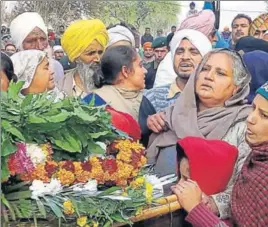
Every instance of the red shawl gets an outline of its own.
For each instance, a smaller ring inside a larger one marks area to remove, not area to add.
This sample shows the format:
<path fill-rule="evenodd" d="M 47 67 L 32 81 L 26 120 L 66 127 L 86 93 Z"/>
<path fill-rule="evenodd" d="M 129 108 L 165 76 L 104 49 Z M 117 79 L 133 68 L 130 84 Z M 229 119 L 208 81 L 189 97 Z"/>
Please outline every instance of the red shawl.
<path fill-rule="evenodd" d="M 268 143 L 257 147 L 251 147 L 252 151 L 251 153 L 245 162 L 233 190 L 232 201 L 232 208 L 233 218 L 235 222 L 238 226 L 264 227 L 268 227 Z"/>

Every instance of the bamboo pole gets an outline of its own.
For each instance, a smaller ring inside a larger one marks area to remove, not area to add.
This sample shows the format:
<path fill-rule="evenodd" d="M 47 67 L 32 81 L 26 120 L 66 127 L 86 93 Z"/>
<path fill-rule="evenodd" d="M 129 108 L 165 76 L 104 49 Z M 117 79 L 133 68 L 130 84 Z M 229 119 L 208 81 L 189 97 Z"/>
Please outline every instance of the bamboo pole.
<path fill-rule="evenodd" d="M 156 207 L 155 207 L 144 210 L 143 210 L 141 214 L 131 218 L 129 219 L 133 222 L 137 222 L 141 221 L 155 217 L 164 215 L 175 211 L 181 208 L 181 206 L 177 200 L 177 199 L 176 195 L 170 195 L 172 196 L 165 197 L 158 200 L 156 201 L 161 205 Z M 112 226 L 114 227 L 118 227 L 126 225 L 125 223 L 117 223 Z"/>

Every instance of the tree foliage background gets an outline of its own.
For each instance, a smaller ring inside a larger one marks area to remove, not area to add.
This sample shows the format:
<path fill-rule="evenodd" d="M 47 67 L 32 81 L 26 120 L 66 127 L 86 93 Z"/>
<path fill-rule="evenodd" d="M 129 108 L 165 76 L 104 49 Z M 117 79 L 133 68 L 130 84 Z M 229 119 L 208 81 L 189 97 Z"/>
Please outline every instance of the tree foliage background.
<path fill-rule="evenodd" d="M 158 28 L 167 29 L 172 25 L 177 25 L 178 21 L 177 16 L 180 12 L 179 1 L 101 1 L 97 0 L 83 1 L 61 1 L 49 0 L 45 1 L 41 0 L 42 1 L 17 1 L 14 6 L 11 12 L 7 13 L 1 2 L 1 12 L 2 20 L 8 23 L 19 14 L 25 12 L 34 11 L 40 13 L 46 23 L 56 29 L 60 24 L 67 25 L 76 19 L 85 18 L 98 18 L 104 21 L 107 26 L 122 21 L 129 23 L 135 26 L 141 32 L 146 26 L 150 27 L 154 33 Z"/>

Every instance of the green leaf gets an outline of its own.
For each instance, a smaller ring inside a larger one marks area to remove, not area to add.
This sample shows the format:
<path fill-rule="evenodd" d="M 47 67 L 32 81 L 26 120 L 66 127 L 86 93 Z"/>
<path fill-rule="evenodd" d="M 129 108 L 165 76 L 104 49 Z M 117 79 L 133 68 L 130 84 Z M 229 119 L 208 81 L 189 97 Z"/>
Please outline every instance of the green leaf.
<path fill-rule="evenodd" d="M 47 204 L 53 212 L 58 218 L 64 218 L 65 220 L 65 217 L 59 206 L 54 203 L 53 200 L 46 197 L 43 198 L 46 200 Z"/>
<path fill-rule="evenodd" d="M 5 190 L 7 193 L 18 190 L 19 189 L 25 186 L 29 186 L 29 182 L 19 182 L 21 183 L 16 183 L 16 184 L 11 186 L 7 186 Z"/>
<path fill-rule="evenodd" d="M 8 132 L 12 134 L 22 141 L 25 141 L 25 139 L 21 132 L 15 127 L 10 124 L 11 123 L 6 120 L 2 120 L 1 123 L 1 124 L 3 128 L 4 129 Z"/>
<path fill-rule="evenodd" d="M 66 112 L 61 112 L 60 114 L 53 116 L 48 117 L 44 118 L 48 121 L 46 122 L 55 123 L 62 122 L 67 120 L 71 115 L 71 113 L 69 113 L 65 111 Z"/>
<path fill-rule="evenodd" d="M 8 201 L 5 197 L 3 193 L 2 192 L 1 198 L 1 202 L 9 209 L 10 215 L 13 221 L 14 220 L 15 222 L 16 218 L 14 211 L 10 205 Z"/>
<path fill-rule="evenodd" d="M 37 199 L 39 200 L 36 200 L 37 206 L 40 213 L 45 219 L 46 217 L 46 210 L 44 205 L 41 200 Z"/>
<path fill-rule="evenodd" d="M 16 100 L 16 98 L 20 95 L 18 95 L 25 82 L 23 81 L 19 81 L 16 83 L 12 82 L 9 84 L 8 93 L 8 98 L 11 99 Z"/>
<path fill-rule="evenodd" d="M 33 98 L 33 94 L 29 94 L 24 97 L 26 98 L 24 98 L 22 103 L 21 106 L 22 109 L 29 105 L 31 102 Z"/>
<path fill-rule="evenodd" d="M 91 141 L 88 142 L 88 147 L 91 153 L 94 154 L 105 154 L 106 151 L 98 145 L 95 143 Z"/>
<path fill-rule="evenodd" d="M 112 214 L 111 217 L 113 220 L 119 223 L 124 223 L 128 220 L 126 220 L 121 216 L 121 214 L 117 213 L 116 214 Z"/>
<path fill-rule="evenodd" d="M 9 178 L 10 174 L 7 162 L 7 157 L 1 157 L 1 182 L 3 182 L 7 180 Z"/>
<path fill-rule="evenodd" d="M 93 139 L 97 139 L 101 136 L 104 136 L 108 134 L 110 132 L 108 131 L 101 131 L 103 132 L 89 133 L 89 134 Z"/>
<path fill-rule="evenodd" d="M 6 198 L 11 201 L 17 200 L 20 199 L 27 199 L 31 198 L 31 191 L 29 190 L 25 191 L 20 191 L 12 193 L 6 194 Z"/>
<path fill-rule="evenodd" d="M 30 123 L 44 123 L 48 122 L 44 119 L 35 115 L 31 114 L 30 116 L 29 114 L 28 121 Z"/>
<path fill-rule="evenodd" d="M 2 140 L 2 144 L 1 148 L 2 146 L 1 156 L 3 157 L 8 156 L 13 153 L 15 153 L 17 149 L 16 145 L 12 144 L 10 140 L 8 139 L 10 138 L 6 138 L 3 142 Z"/>
<path fill-rule="evenodd" d="M 115 187 L 112 187 L 108 189 L 107 189 L 101 193 L 97 195 L 99 196 L 97 197 L 101 197 L 104 196 L 109 195 L 114 192 L 121 189 L 121 188 L 117 186 L 113 186 Z"/>

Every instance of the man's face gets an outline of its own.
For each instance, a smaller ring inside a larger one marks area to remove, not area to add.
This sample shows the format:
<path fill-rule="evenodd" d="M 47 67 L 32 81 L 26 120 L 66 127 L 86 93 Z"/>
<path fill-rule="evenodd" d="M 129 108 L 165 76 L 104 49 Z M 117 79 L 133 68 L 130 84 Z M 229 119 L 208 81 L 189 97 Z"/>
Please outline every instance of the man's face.
<path fill-rule="evenodd" d="M 22 45 L 24 50 L 35 49 L 40 50 L 42 51 L 48 47 L 48 40 L 46 34 L 40 28 L 36 27 L 24 40 Z"/>
<path fill-rule="evenodd" d="M 250 27 L 249 21 L 245 18 L 239 18 L 234 21 L 232 27 L 232 39 L 235 44 L 240 38 L 250 35 L 249 34 L 249 25 Z"/>
<path fill-rule="evenodd" d="M 64 33 L 64 27 L 62 26 L 59 27 L 59 32 L 62 33 Z"/>
<path fill-rule="evenodd" d="M 7 28 L 5 26 L 1 26 L 1 31 L 2 33 L 6 32 Z"/>
<path fill-rule="evenodd" d="M 8 45 L 7 47 L 6 45 L 5 52 L 8 53 L 9 57 L 10 56 L 16 52 L 16 48 L 12 45 Z"/>
<path fill-rule="evenodd" d="M 145 32 L 145 34 L 149 35 L 150 33 L 150 29 L 146 29 Z"/>
<path fill-rule="evenodd" d="M 54 55 L 56 60 L 60 60 L 64 55 L 64 54 L 63 50 L 58 50 L 54 52 Z"/>
<path fill-rule="evenodd" d="M 144 56 L 147 58 L 151 58 L 154 54 L 153 48 L 145 48 L 144 51 Z"/>
<path fill-rule="evenodd" d="M 267 29 L 265 25 L 263 25 L 257 29 L 254 35 L 254 37 L 260 39 L 264 39 L 265 40 L 264 36 L 265 36 L 266 31 L 267 33 Z"/>
<path fill-rule="evenodd" d="M 172 27 L 171 30 L 171 32 L 175 33 L 176 31 L 176 27 Z"/>
<path fill-rule="evenodd" d="M 191 74 L 195 69 L 196 66 L 201 62 L 202 58 L 202 57 L 199 51 L 188 39 L 183 39 L 185 40 L 182 40 L 176 51 L 173 64 L 174 66 L 174 70 L 179 77 L 185 80 L 188 80 Z"/>
<path fill-rule="evenodd" d="M 162 30 L 158 30 L 157 32 L 157 36 L 161 36 L 162 34 Z"/>
<path fill-rule="evenodd" d="M 164 47 L 156 48 L 154 49 L 155 61 L 158 63 L 160 63 L 165 57 L 168 52 L 168 50 L 166 46 Z"/>

